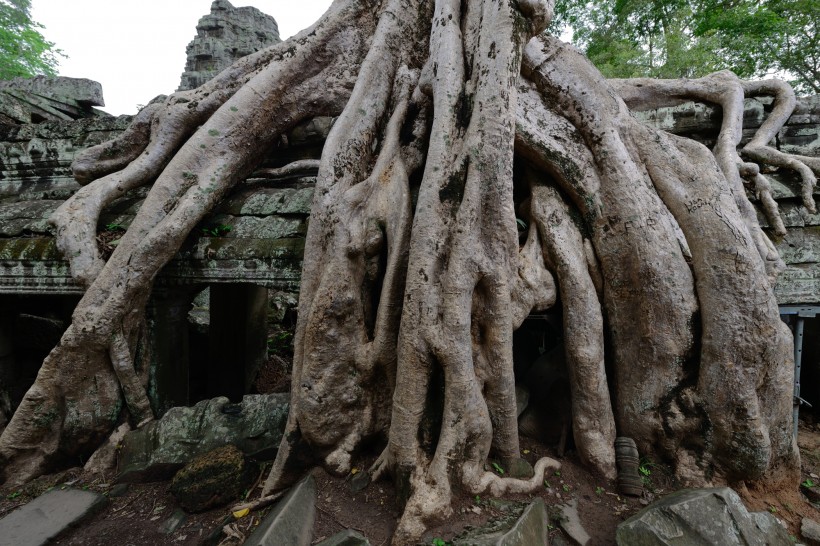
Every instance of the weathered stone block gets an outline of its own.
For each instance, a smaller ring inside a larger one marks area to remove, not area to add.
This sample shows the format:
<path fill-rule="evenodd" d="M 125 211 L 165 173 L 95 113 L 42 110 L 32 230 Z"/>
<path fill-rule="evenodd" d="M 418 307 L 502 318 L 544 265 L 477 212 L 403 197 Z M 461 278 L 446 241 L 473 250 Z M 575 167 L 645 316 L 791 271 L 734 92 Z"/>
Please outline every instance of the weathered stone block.
<path fill-rule="evenodd" d="M 537 498 L 522 510 L 521 516 L 511 524 L 490 524 L 484 527 L 470 531 L 464 535 L 456 538 L 453 542 L 454 546 L 520 546 L 541 545 L 547 543 L 548 519 L 544 500 Z"/>
<path fill-rule="evenodd" d="M 277 214 L 309 214 L 313 196 L 313 187 L 306 188 L 243 188 L 223 203 L 217 210 L 226 214 L 237 216 L 267 216 Z"/>
<path fill-rule="evenodd" d="M 14 511 L 0 521 L 0 546 L 37 546 L 46 544 L 69 528 L 78 524 L 92 515 L 105 506 L 107 500 L 104 496 L 94 492 L 75 489 L 57 489 L 46 493 Z"/>
<path fill-rule="evenodd" d="M 820 544 L 820 524 L 809 518 L 804 517 L 801 522 L 801 535 L 811 544 Z"/>
<path fill-rule="evenodd" d="M 785 263 L 789 265 L 796 264 L 807 264 L 820 262 L 820 227 L 816 226 L 811 227 L 793 228 L 788 231 L 787 235 L 780 240 L 776 245 L 778 252 Z"/>
<path fill-rule="evenodd" d="M 362 535 L 353 529 L 346 529 L 319 543 L 315 546 L 370 546 L 370 542 Z"/>
<path fill-rule="evenodd" d="M 688 544 L 719 544 L 723 546 L 786 546 L 792 544 L 785 529 L 776 522 L 770 514 L 750 514 L 737 494 L 728 487 L 710 489 L 682 490 L 662 498 L 619 525 L 616 531 L 616 541 L 619 546 L 668 546 Z"/>
<path fill-rule="evenodd" d="M 559 521 L 559 525 L 575 543 L 580 546 L 585 546 L 592 539 L 583 527 L 581 523 L 578 511 L 578 499 L 574 499 L 567 504 L 561 505 L 561 517 Z"/>
<path fill-rule="evenodd" d="M 285 544 L 295 546 L 309 546 L 312 541 L 312 534 L 315 518 L 316 487 L 315 480 L 312 475 L 308 476 L 292 488 L 288 494 L 279 502 L 245 542 L 245 546 L 277 546 Z"/>
<path fill-rule="evenodd" d="M 280 443 L 289 408 L 289 392 L 264 395 L 246 395 L 241 404 L 230 404 L 227 398 L 221 397 L 200 402 L 192 407 L 180 407 L 169 410 L 162 418 L 126 435 L 124 440 L 120 463 L 119 482 L 138 482 L 168 479 L 184 465 L 197 456 L 227 444 L 233 444 L 247 455 L 259 459 L 268 459 L 274 457 Z"/>
<path fill-rule="evenodd" d="M 21 124 L 37 123 L 47 120 L 67 120 L 98 116 L 109 116 L 104 112 L 95 110 L 92 106 L 103 106 L 102 88 L 99 83 L 86 79 L 37 76 L 32 78 L 18 78 L 0 82 L 0 114 L 4 123 Z"/>
<path fill-rule="evenodd" d="M 97 106 L 104 106 L 102 87 L 100 83 L 83 78 L 35 76 L 31 78 L 15 78 L 11 80 L 0 81 L 0 89 L 14 89 L 60 100 L 82 102 Z"/>

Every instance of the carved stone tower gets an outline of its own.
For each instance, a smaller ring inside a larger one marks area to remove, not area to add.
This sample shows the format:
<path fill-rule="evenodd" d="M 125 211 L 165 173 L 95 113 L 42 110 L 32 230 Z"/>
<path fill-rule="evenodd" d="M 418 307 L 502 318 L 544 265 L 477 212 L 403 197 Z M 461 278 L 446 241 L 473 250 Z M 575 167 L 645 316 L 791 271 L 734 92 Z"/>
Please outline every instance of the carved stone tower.
<path fill-rule="evenodd" d="M 280 42 L 278 26 L 274 18 L 253 7 L 242 7 L 236 8 L 226 0 L 214 0 L 209 14 L 202 17 L 197 24 L 197 35 L 186 48 L 187 60 L 178 91 L 193 89 L 198 87 L 238 59 L 274 44 Z"/>

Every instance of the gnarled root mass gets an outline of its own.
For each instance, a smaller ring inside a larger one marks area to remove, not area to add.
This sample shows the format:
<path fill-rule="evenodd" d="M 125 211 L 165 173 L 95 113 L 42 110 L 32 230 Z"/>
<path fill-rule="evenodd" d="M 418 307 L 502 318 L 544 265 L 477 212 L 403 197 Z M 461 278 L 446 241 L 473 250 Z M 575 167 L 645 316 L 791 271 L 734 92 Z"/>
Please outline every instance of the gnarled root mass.
<path fill-rule="evenodd" d="M 781 82 L 748 83 L 724 72 L 696 81 L 606 81 L 585 58 L 558 40 L 538 35 L 550 19 L 551 4 L 534 0 L 462 3 L 456 0 L 337 0 L 318 23 L 287 42 L 244 59 L 198 90 L 173 95 L 148 106 L 119 139 L 90 150 L 74 165 L 79 180 L 91 181 L 54 215 L 60 242 L 76 277 L 89 286 L 61 343 L 47 358 L 36 381 L 0 440 L 6 479 L 23 481 L 72 456 L 88 453 L 113 427 L 125 405 L 134 425 L 151 417 L 142 372 L 133 366 L 151 282 L 199 220 L 240 180 L 258 165 L 265 151 L 282 132 L 313 115 L 338 115 L 320 161 L 304 261 L 294 359 L 291 414 L 265 493 L 284 488 L 315 462 L 344 475 L 362 442 L 375 437 L 387 440 L 372 474 L 393 476 L 406 506 L 394 542 L 414 543 L 431 520 L 448 515 L 454 489 L 495 494 L 533 490 L 557 463 L 545 458 L 531 467 L 519 456 L 511 335 L 530 312 L 562 304 L 575 443 L 584 462 L 605 476 L 613 477 L 615 433 L 633 437 L 644 454 L 671 462 L 681 478 L 693 484 L 763 478 L 792 479 L 797 457 L 791 431 L 791 345 L 772 292 L 772 281 L 783 264 L 757 222 L 743 183 L 757 193 L 776 232 L 783 229 L 758 161 L 794 170 L 802 177 L 806 207 L 812 208 L 813 160 L 779 153 L 767 145 L 793 109 L 794 98 Z M 716 150 L 646 128 L 628 110 L 691 99 L 721 104 L 725 118 Z M 98 256 L 93 237 L 101 210 L 124 191 L 153 183 L 144 207 L 107 263 Z M 743 97 L 771 93 L 777 106 L 752 141 L 739 152 Z M 502 478 L 484 468 L 491 456 L 518 477 Z M 519 242 L 518 223 L 528 226 Z"/>

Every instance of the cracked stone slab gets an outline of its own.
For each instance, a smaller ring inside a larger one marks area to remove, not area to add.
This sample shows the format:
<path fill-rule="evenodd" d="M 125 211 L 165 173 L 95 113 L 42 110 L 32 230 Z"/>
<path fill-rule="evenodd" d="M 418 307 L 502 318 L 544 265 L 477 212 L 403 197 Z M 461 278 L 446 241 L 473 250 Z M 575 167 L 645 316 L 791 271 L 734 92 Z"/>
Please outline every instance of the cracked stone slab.
<path fill-rule="evenodd" d="M 39 546 L 47 543 L 68 529 L 77 525 L 104 507 L 108 500 L 104 496 L 94 492 L 68 488 L 53 490 L 42 495 L 17 509 L 0 521 L 0 546 Z"/>
<path fill-rule="evenodd" d="M 820 543 L 820 524 L 809 518 L 804 517 L 801 522 L 801 535 L 812 544 L 816 544 Z"/>
<path fill-rule="evenodd" d="M 245 546 L 278 546 L 282 545 L 303 546 L 309 546 L 312 542 L 314 525 L 316 513 L 316 500 L 317 492 L 315 479 L 309 474 L 305 479 L 293 486 L 289 492 L 274 508 L 245 542 Z"/>
<path fill-rule="evenodd" d="M 786 531 L 771 514 L 765 512 L 749 513 L 737 493 L 728 487 L 719 488 L 682 490 L 662 498 L 619 525 L 616 531 L 616 541 L 619 546 L 670 546 L 678 544 L 719 544 L 725 546 L 786 546 L 792 544 Z"/>
<path fill-rule="evenodd" d="M 362 535 L 358 532 L 352 529 L 346 529 L 317 544 L 316 546 L 371 546 L 369 541 Z"/>
<path fill-rule="evenodd" d="M 562 516 L 559 523 L 560 527 L 567 533 L 574 543 L 580 546 L 585 546 L 591 540 L 590 536 L 582 526 L 578 512 L 578 502 L 576 498 L 568 503 L 561 506 L 560 508 Z"/>
<path fill-rule="evenodd" d="M 493 524 L 469 532 L 453 540 L 454 546 L 526 546 L 547 544 L 548 517 L 543 499 L 537 498 L 524 508 L 517 520 L 511 525 L 502 525 L 500 529 L 495 529 Z"/>

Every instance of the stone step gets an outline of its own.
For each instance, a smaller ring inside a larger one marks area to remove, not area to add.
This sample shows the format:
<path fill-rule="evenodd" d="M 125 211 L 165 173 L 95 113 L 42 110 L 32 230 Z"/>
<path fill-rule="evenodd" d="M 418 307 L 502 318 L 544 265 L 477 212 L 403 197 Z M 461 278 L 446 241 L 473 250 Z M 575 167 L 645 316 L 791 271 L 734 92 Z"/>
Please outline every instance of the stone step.
<path fill-rule="evenodd" d="M 282 545 L 307 546 L 311 544 L 316 512 L 316 482 L 312 475 L 308 476 L 293 487 L 290 491 L 273 509 L 246 541 L 244 546 L 277 546 Z"/>
<path fill-rule="evenodd" d="M 94 492 L 68 488 L 53 490 L 42 495 L 25 505 L 18 508 L 0 521 L 0 546 L 39 546 L 47 543 L 71 527 L 75 526 L 91 516 L 104 507 L 107 502 L 106 497 Z"/>

